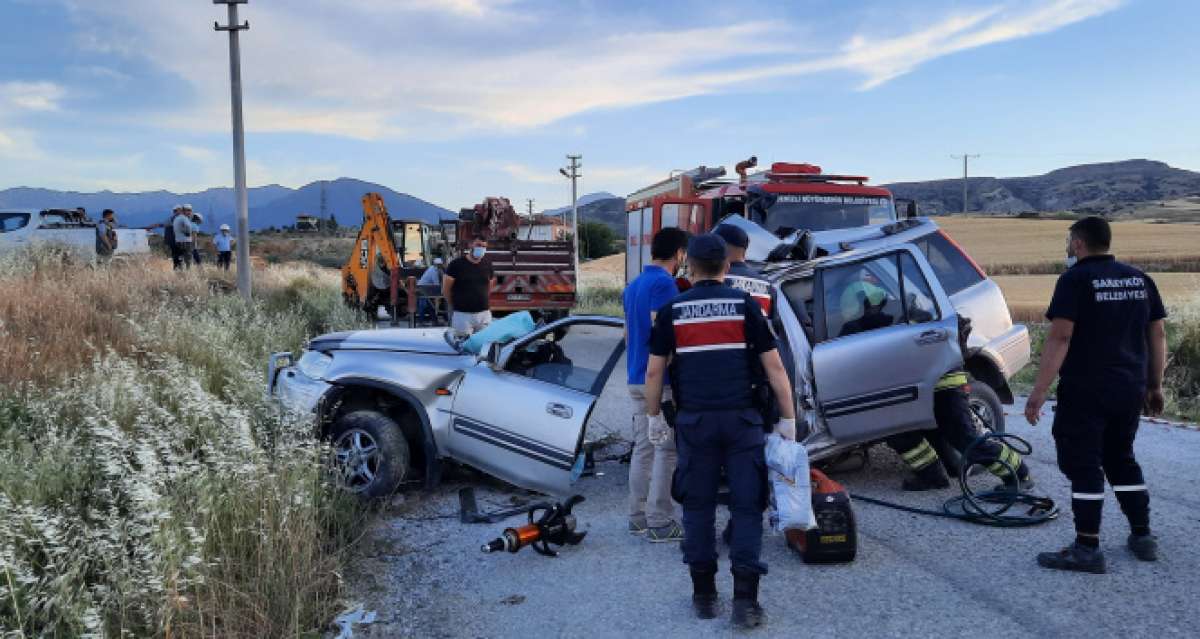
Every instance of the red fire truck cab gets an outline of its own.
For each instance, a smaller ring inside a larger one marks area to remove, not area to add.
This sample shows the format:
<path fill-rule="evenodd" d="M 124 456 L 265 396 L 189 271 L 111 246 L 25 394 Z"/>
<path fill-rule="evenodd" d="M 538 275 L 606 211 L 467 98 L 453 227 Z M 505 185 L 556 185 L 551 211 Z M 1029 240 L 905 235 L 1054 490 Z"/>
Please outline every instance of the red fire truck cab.
<path fill-rule="evenodd" d="M 692 233 L 707 232 L 728 215 L 742 215 L 782 238 L 800 229 L 816 232 L 890 223 L 897 220 L 895 201 L 888 189 L 866 185 L 868 177 L 824 174 L 819 166 L 803 163 L 776 162 L 767 170 L 737 179 L 726 179 L 724 167 L 705 167 L 674 173 L 667 179 L 630 194 L 626 201 L 627 223 L 626 281 L 633 280 L 650 261 L 651 237 L 663 227 L 677 227 Z"/>

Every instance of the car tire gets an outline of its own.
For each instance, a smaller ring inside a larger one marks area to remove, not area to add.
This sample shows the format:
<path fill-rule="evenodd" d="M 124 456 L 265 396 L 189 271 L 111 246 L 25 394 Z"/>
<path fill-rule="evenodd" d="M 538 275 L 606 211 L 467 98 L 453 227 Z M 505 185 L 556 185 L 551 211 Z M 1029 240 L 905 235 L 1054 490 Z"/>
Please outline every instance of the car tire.
<path fill-rule="evenodd" d="M 1003 405 L 996 391 L 984 382 L 970 378 L 970 396 L 969 400 L 972 410 L 978 418 L 982 427 L 996 433 L 1004 433 L 1006 429 L 1005 414 Z"/>
<path fill-rule="evenodd" d="M 411 459 L 409 446 L 399 425 L 385 414 L 371 410 L 358 410 L 343 415 L 336 420 L 330 430 L 329 440 L 332 445 L 334 474 L 341 487 L 350 492 L 366 498 L 378 498 L 392 495 L 408 473 Z"/>

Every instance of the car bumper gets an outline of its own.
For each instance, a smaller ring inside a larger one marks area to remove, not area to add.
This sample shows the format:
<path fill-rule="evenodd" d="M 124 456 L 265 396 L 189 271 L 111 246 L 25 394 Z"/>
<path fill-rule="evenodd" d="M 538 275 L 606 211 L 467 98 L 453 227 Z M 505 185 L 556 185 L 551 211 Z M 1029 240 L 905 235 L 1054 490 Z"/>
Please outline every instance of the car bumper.
<path fill-rule="evenodd" d="M 1015 375 L 1031 361 L 1031 345 L 1028 329 L 1023 325 L 1018 324 L 1013 326 L 1008 330 L 990 340 L 982 349 L 997 365 L 1005 380 L 1011 379 Z"/>
<path fill-rule="evenodd" d="M 332 385 L 322 380 L 309 377 L 303 374 L 293 365 L 291 353 L 276 353 L 270 357 L 268 366 L 267 395 L 276 400 L 287 410 L 302 414 L 313 413 L 321 399 Z"/>

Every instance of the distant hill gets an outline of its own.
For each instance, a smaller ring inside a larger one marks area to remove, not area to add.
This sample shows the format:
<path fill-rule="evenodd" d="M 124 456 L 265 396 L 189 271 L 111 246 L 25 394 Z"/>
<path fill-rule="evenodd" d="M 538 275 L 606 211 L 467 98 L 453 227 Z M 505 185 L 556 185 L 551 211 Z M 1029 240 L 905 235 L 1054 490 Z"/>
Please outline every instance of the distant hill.
<path fill-rule="evenodd" d="M 233 190 L 229 188 L 214 188 L 194 193 L 176 193 L 161 191 L 133 193 L 117 193 L 106 191 L 88 193 L 24 187 L 0 190 L 0 208 L 36 209 L 85 207 L 92 217 L 98 217 L 100 210 L 113 208 L 124 226 L 144 226 L 163 221 L 175 204 L 188 203 L 205 217 L 204 230 L 214 230 L 222 223 L 233 224 L 235 219 Z M 455 216 L 452 212 L 415 197 L 372 183 L 349 178 L 341 178 L 325 182 L 327 209 L 342 225 L 357 225 L 361 220 L 361 198 L 367 191 L 381 192 L 392 216 L 429 221 Z M 298 213 L 319 214 L 322 182 L 314 182 L 297 189 L 277 185 L 249 188 L 248 195 L 250 222 L 253 229 L 293 225 Z"/>
<path fill-rule="evenodd" d="M 455 213 L 410 195 L 397 192 L 385 186 L 350 178 L 341 178 L 331 181 L 310 183 L 279 198 L 259 206 L 251 206 L 250 217 L 255 228 L 277 227 L 295 224 L 296 214 L 303 213 L 320 215 L 321 190 L 324 183 L 327 212 L 334 215 L 340 225 L 358 225 L 362 219 L 362 196 L 368 192 L 379 192 L 383 197 L 390 216 L 394 219 L 415 219 L 433 223 L 456 217 Z"/>
<path fill-rule="evenodd" d="M 619 238 L 623 238 L 625 234 L 625 199 L 605 192 L 600 192 L 586 195 L 579 198 L 578 214 L 580 223 L 589 222 L 598 222 L 611 227 Z M 564 209 L 556 209 L 544 212 L 548 215 L 559 215 L 569 224 L 571 220 L 571 210 L 569 206 Z"/>
<path fill-rule="evenodd" d="M 1082 165 L 1060 169 L 1038 176 L 1008 178 L 974 177 L 968 179 L 969 212 L 1001 214 L 1028 212 L 1074 211 L 1084 213 L 1119 214 L 1133 209 L 1140 204 L 1200 195 L 1200 173 L 1171 167 L 1163 162 L 1140 159 Z M 896 197 L 917 199 L 925 214 L 955 213 L 962 210 L 962 179 L 947 179 L 934 181 L 886 184 Z"/>

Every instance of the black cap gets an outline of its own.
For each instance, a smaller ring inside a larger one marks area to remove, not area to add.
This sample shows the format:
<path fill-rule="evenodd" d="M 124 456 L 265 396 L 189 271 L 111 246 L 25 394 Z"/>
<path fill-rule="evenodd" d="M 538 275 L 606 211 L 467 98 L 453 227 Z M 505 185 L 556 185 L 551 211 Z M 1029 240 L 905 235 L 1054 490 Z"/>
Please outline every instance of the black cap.
<path fill-rule="evenodd" d="M 689 241 L 687 253 L 690 258 L 701 260 L 725 260 L 727 255 L 725 240 L 713 233 L 694 235 Z"/>
<path fill-rule="evenodd" d="M 749 239 L 747 233 L 739 227 L 728 224 L 721 224 L 714 229 L 714 233 L 724 239 L 727 245 L 744 249 L 748 247 L 749 243 Z"/>

